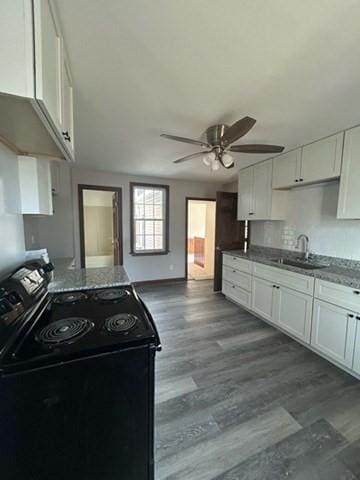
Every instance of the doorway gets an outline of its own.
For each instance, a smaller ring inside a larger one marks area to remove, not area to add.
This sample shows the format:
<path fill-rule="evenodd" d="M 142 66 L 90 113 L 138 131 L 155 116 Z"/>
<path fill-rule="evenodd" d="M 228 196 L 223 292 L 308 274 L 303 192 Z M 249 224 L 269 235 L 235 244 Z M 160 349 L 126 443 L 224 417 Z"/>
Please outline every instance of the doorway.
<path fill-rule="evenodd" d="M 120 188 L 100 186 L 78 185 L 79 199 L 80 243 L 81 268 L 94 268 L 107 267 L 115 265 L 122 265 L 122 207 L 121 203 L 122 197 Z"/>
<path fill-rule="evenodd" d="M 215 239 L 216 199 L 210 199 L 186 198 L 186 205 L 186 278 L 190 280 L 208 280 L 214 278 Z"/>

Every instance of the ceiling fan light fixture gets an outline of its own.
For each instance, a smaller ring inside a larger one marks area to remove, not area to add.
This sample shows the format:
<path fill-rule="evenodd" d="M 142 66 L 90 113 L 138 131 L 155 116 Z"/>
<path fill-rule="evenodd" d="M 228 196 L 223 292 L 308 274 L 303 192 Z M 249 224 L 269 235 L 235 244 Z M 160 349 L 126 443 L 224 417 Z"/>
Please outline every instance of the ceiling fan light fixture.
<path fill-rule="evenodd" d="M 211 169 L 212 171 L 216 171 L 220 169 L 220 164 L 219 160 L 215 159 L 212 163 L 211 165 Z"/>
<path fill-rule="evenodd" d="M 211 167 L 212 164 L 216 158 L 216 156 L 215 152 L 210 152 L 203 156 L 203 162 L 206 166 Z"/>
<path fill-rule="evenodd" d="M 234 161 L 233 157 L 228 153 L 224 153 L 222 156 L 222 161 L 223 165 L 227 168 L 231 167 L 233 165 Z"/>

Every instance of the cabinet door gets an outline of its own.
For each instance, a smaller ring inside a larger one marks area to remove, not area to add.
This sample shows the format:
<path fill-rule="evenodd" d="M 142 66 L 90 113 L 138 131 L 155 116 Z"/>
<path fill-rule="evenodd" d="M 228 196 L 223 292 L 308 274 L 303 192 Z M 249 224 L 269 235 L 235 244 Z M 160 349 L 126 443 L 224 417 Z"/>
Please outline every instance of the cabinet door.
<path fill-rule="evenodd" d="M 356 373 L 360 375 L 360 317 L 358 316 L 356 317 L 357 321 L 356 330 L 355 345 L 354 354 L 353 369 Z"/>
<path fill-rule="evenodd" d="M 311 318 L 313 297 L 291 289 L 280 286 L 276 288 L 276 298 L 274 310 L 274 318 L 276 323 L 287 332 L 305 342 L 310 343 L 311 329 Z"/>
<path fill-rule="evenodd" d="M 297 184 L 300 176 L 300 167 L 301 149 L 297 149 L 289 152 L 278 157 L 273 160 L 273 169 L 272 184 L 272 188 L 276 189 L 287 188 L 291 187 Z"/>
<path fill-rule="evenodd" d="M 253 202 L 252 219 L 269 219 L 271 215 L 271 201 L 272 191 L 271 187 L 272 179 L 272 160 L 253 166 Z"/>
<path fill-rule="evenodd" d="M 74 148 L 74 135 L 73 112 L 73 91 L 71 75 L 65 52 L 63 52 L 62 60 L 62 125 L 61 132 L 68 149 L 73 156 Z"/>
<path fill-rule="evenodd" d="M 338 205 L 337 218 L 352 219 L 360 219 L 360 160 L 360 127 L 356 127 L 345 132 L 344 149 L 341 173 Z"/>
<path fill-rule="evenodd" d="M 242 220 L 251 219 L 253 214 L 253 189 L 254 169 L 251 167 L 240 171 L 239 175 L 238 190 L 238 220 Z"/>
<path fill-rule="evenodd" d="M 47 118 L 60 133 L 62 121 L 62 109 L 61 90 L 62 86 L 61 71 L 61 36 L 49 0 L 34 0 L 34 22 L 35 56 L 36 88 L 35 96 L 43 112 Z"/>
<path fill-rule="evenodd" d="M 271 321 L 273 320 L 273 298 L 275 289 L 273 284 L 265 280 L 253 277 L 252 286 L 252 310 L 259 315 L 264 318 Z"/>
<path fill-rule="evenodd" d="M 320 352 L 324 353 L 328 357 L 349 368 L 352 368 L 355 341 L 356 321 L 354 313 L 344 309 L 322 301 L 315 299 L 312 323 L 311 345 Z"/>
<path fill-rule="evenodd" d="M 302 148 L 301 169 L 300 180 L 304 182 L 314 182 L 329 179 L 340 176 L 343 142 L 344 134 L 342 133 L 335 135 L 313 143 Z"/>
<path fill-rule="evenodd" d="M 34 97 L 33 48 L 32 15 L 32 6 L 30 1 L 20 0 L 1 0 L 0 5 L 0 17 L 1 21 L 0 36 L 0 65 L 2 65 L 0 79 L 0 89 L 1 93 L 9 94 L 24 97 Z"/>

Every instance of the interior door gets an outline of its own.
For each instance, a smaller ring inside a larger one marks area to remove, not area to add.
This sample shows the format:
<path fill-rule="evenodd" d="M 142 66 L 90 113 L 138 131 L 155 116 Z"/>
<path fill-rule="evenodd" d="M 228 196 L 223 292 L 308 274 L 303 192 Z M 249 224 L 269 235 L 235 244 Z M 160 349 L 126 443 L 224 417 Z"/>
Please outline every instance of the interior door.
<path fill-rule="evenodd" d="M 245 221 L 237 221 L 237 193 L 229 192 L 217 192 L 216 197 L 216 214 L 215 237 L 215 254 L 214 277 L 214 290 L 217 291 L 221 290 L 222 284 L 222 251 L 224 250 L 243 249 L 247 234 L 247 230 Z"/>
<path fill-rule="evenodd" d="M 120 252 L 119 217 L 119 193 L 114 191 L 113 200 L 113 245 L 114 261 L 114 265 L 118 265 L 121 264 Z"/>

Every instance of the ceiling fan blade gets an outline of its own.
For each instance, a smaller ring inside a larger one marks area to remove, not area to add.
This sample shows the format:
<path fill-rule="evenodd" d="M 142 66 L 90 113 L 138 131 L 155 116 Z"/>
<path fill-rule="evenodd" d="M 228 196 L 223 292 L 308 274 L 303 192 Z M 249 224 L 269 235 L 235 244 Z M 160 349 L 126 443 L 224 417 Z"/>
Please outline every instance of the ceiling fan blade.
<path fill-rule="evenodd" d="M 188 155 L 184 157 L 178 159 L 173 162 L 174 163 L 176 164 L 184 162 L 192 159 L 193 158 L 204 155 L 204 154 L 209 153 L 212 151 L 210 150 L 208 151 L 203 151 Z"/>
<path fill-rule="evenodd" d="M 210 145 L 201 141 L 196 140 L 183 137 L 165 134 L 161 134 L 160 136 L 164 138 L 180 142 L 196 145 L 199 145 L 205 148 L 208 147 L 210 147 Z"/>
<path fill-rule="evenodd" d="M 243 145 L 235 145 L 230 147 L 229 150 L 233 152 L 252 153 L 279 153 L 283 151 L 285 147 L 276 145 L 256 144 L 245 144 Z"/>
<path fill-rule="evenodd" d="M 221 139 L 222 143 L 226 146 L 234 142 L 243 136 L 251 130 L 255 124 L 257 120 L 247 116 L 236 122 L 229 128 L 225 132 Z"/>

